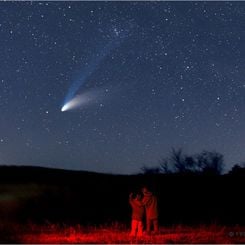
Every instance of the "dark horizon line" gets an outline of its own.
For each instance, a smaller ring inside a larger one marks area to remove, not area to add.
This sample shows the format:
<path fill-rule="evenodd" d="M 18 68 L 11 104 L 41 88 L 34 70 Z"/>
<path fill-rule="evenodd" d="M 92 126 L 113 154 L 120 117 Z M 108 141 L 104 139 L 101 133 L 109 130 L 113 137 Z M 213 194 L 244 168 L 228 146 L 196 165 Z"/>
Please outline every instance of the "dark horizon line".
<path fill-rule="evenodd" d="M 30 169 L 38 169 L 56 171 L 61 171 L 73 173 L 78 173 L 97 174 L 102 175 L 121 176 L 127 176 L 146 175 L 186 175 L 190 174 L 195 175 L 201 174 L 202 176 L 202 173 L 194 172 L 189 172 L 184 173 L 176 172 L 166 173 L 162 172 L 154 173 L 146 173 L 142 172 L 127 174 L 122 174 L 106 172 L 101 172 L 85 170 L 80 170 L 70 169 L 55 167 L 49 167 L 37 165 L 26 165 L 6 164 L 0 164 L 0 170 L 3 168 L 19 168 L 25 169 L 23 168 Z M 229 175 L 232 170 L 231 168 L 230 170 L 222 173 L 218 174 L 218 176 L 222 176 Z M 242 165 L 241 168 L 243 169 Z"/>
<path fill-rule="evenodd" d="M 91 174 L 95 174 L 110 175 L 120 175 L 124 176 L 133 175 L 137 175 L 137 173 L 136 174 L 120 174 L 116 173 L 102 172 L 92 171 L 86 170 L 80 169 L 82 170 L 72 169 L 56 167 L 53 167 L 37 165 L 26 165 L 8 164 L 0 164 L 0 169 L 4 167 L 9 168 L 26 168 L 39 169 L 54 170 L 60 171 L 73 172 L 79 172 Z M 142 174 L 140 173 L 138 173 L 138 174 Z"/>

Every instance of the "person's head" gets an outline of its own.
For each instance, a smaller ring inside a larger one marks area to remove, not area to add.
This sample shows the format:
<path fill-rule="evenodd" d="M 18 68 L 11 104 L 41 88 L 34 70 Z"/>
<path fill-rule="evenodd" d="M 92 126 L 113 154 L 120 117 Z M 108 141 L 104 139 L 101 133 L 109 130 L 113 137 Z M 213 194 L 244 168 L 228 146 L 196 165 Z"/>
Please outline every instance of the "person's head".
<path fill-rule="evenodd" d="M 153 193 L 147 188 L 149 187 L 144 186 L 142 189 L 143 196 L 144 195 L 148 195 Z"/>
<path fill-rule="evenodd" d="M 142 193 L 137 193 L 135 199 L 139 201 L 141 201 L 143 197 Z"/>

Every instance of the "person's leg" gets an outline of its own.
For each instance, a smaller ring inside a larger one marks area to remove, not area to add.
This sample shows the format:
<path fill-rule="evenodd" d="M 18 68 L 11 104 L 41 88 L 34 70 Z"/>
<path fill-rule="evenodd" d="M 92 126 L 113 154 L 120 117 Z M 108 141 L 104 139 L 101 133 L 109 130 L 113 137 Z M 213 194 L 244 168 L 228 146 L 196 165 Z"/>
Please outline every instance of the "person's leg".
<path fill-rule="evenodd" d="M 147 224 L 146 230 L 147 234 L 150 234 L 151 230 L 151 223 L 152 223 L 151 219 L 147 218 L 146 221 L 146 226 Z"/>
<path fill-rule="evenodd" d="M 142 236 L 143 234 L 143 222 L 142 221 L 138 221 L 138 231 L 137 236 Z"/>
<path fill-rule="evenodd" d="M 130 236 L 135 236 L 136 234 L 137 224 L 137 220 L 132 219 L 131 226 L 131 231 Z"/>
<path fill-rule="evenodd" d="M 158 233 L 159 230 L 158 219 L 154 219 L 153 221 L 154 233 Z"/>

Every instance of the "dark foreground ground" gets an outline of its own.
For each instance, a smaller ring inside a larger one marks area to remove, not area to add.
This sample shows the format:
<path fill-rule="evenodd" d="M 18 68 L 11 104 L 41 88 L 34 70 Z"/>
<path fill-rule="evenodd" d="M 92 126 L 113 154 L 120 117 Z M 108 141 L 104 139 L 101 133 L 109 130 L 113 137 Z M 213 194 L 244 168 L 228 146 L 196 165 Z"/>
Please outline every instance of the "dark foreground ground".
<path fill-rule="evenodd" d="M 243 190 L 245 178 L 245 174 L 240 172 L 235 174 L 219 175 L 169 174 L 129 175 L 131 176 L 102 174 L 79 171 L 71 171 L 33 167 L 0 167 L 0 242 L 27 243 L 245 243 L 245 216 Z M 131 209 L 128 203 L 128 197 L 129 193 L 138 189 L 144 185 L 150 186 L 157 195 L 159 200 L 160 215 L 159 220 L 161 228 L 160 234 L 156 236 L 146 236 L 139 240 L 130 239 L 128 235 L 130 224 Z"/>

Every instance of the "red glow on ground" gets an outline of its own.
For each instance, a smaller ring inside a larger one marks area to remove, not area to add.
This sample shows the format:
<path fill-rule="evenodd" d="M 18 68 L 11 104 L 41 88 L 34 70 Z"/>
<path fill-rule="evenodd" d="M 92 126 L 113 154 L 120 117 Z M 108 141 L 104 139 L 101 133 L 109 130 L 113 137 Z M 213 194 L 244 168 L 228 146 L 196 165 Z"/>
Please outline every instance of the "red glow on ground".
<path fill-rule="evenodd" d="M 61 228 L 53 226 L 54 227 L 42 227 L 39 232 L 32 229 L 31 231 L 21 235 L 19 239 L 21 243 L 97 243 L 112 243 L 116 244 L 127 243 L 131 243 L 135 244 L 142 243 L 142 244 L 149 243 L 161 244 L 170 243 L 220 243 L 224 244 L 239 243 L 245 243 L 245 228 L 241 227 L 234 227 L 232 228 L 216 226 L 206 226 L 193 228 L 182 226 L 178 226 L 170 228 L 161 228 L 158 235 L 146 235 L 141 238 L 131 238 L 129 235 L 129 230 L 123 230 L 112 228 L 89 228 L 73 227 Z"/>

